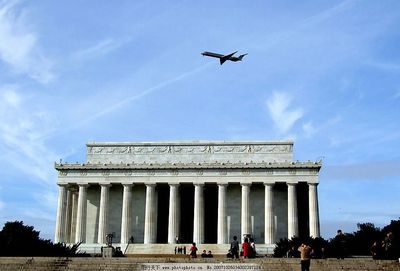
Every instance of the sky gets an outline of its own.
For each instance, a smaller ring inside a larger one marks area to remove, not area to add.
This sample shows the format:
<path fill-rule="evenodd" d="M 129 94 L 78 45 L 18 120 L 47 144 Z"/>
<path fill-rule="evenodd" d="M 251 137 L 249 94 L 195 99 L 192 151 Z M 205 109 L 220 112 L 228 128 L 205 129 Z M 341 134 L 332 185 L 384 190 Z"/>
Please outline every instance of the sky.
<path fill-rule="evenodd" d="M 20 220 L 40 231 L 43 238 L 54 238 L 54 231 L 58 192 L 54 161 L 85 162 L 86 142 L 95 141 L 239 140 L 294 140 L 294 160 L 323 160 L 318 189 L 322 237 L 332 238 L 339 227 L 346 232 L 355 231 L 359 222 L 370 222 L 381 227 L 400 217 L 400 126 L 400 2 L 396 0 L 336 1 L 84 1 L 0 1 L 0 222 Z M 202 51 L 249 53 L 241 62 L 227 62 L 221 66 L 217 59 L 201 56 Z"/>

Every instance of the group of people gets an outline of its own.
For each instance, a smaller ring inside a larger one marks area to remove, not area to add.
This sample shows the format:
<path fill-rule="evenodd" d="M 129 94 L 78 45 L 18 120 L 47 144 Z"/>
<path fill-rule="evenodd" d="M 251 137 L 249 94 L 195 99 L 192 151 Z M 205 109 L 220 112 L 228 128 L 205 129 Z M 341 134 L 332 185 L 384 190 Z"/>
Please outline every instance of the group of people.
<path fill-rule="evenodd" d="M 255 239 L 246 237 L 241 245 L 240 255 L 244 258 L 255 258 L 256 256 L 256 250 L 254 240 Z M 235 259 L 233 258 L 239 259 L 239 243 L 237 239 L 237 236 L 234 236 L 229 250 L 226 257 L 230 258 Z"/>
<path fill-rule="evenodd" d="M 377 260 L 382 259 L 396 259 L 397 255 L 396 254 L 396 250 L 393 243 L 393 234 L 392 232 L 388 232 L 385 237 L 384 240 L 379 240 L 374 242 L 370 249 L 372 257 Z"/>
<path fill-rule="evenodd" d="M 189 257 L 192 258 L 197 258 L 197 254 L 198 248 L 196 247 L 196 243 L 192 243 L 192 245 L 190 249 L 189 250 Z M 210 249 L 208 252 L 205 250 L 204 249 L 201 255 L 202 258 L 213 258 L 213 255 Z"/>
<path fill-rule="evenodd" d="M 183 247 L 181 246 L 177 247 L 177 245 L 174 250 L 175 254 L 186 254 L 186 248 L 184 245 Z"/>

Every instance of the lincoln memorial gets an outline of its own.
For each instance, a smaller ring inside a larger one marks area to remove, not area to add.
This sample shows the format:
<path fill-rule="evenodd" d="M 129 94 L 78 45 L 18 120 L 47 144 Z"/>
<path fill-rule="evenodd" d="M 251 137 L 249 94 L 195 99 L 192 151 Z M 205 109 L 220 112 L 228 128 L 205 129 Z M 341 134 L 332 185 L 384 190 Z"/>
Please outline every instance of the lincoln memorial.
<path fill-rule="evenodd" d="M 310 236 L 319 237 L 320 233 L 317 186 L 319 182 L 318 176 L 321 165 L 320 161 L 295 161 L 293 157 L 293 141 L 173 141 L 171 142 L 91 142 L 87 144 L 87 161 L 83 163 L 56 162 L 55 168 L 58 172 L 58 185 L 59 191 L 55 233 L 55 242 L 75 243 L 80 242 L 89 245 L 105 245 L 107 234 L 113 234 L 113 242 L 121 245 L 134 244 L 174 244 L 177 237 L 181 243 L 214 244 L 228 244 L 234 235 L 240 238 L 246 234 L 251 234 L 257 245 L 272 245 L 281 238 L 297 236 L 302 237 Z"/>

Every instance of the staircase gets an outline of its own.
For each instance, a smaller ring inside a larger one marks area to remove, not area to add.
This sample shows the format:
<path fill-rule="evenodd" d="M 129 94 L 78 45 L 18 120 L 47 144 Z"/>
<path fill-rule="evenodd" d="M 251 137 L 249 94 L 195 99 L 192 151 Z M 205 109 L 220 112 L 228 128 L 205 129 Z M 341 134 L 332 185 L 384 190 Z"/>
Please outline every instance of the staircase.
<path fill-rule="evenodd" d="M 184 270 L 183 267 L 187 270 L 199 270 L 200 266 L 204 270 L 256 270 L 249 268 L 228 268 L 238 264 L 249 267 L 257 267 L 257 270 L 278 271 L 300 271 L 300 259 L 272 258 L 264 258 L 232 260 L 232 259 L 213 258 L 201 259 L 203 258 L 191 259 L 189 257 L 179 258 L 174 258 L 172 254 L 171 257 L 141 257 L 133 258 L 129 257 L 121 258 L 105 258 L 87 257 L 65 258 L 35 257 L 0 257 L 0 271 L 13 271 L 17 270 L 26 271 L 73 271 L 77 270 L 88 271 L 94 270 L 103 271 L 110 271 L 115 270 L 124 271 L 147 270 L 143 265 L 152 266 L 158 266 L 160 270 Z M 400 271 L 400 265 L 398 261 L 375 261 L 369 258 L 358 258 L 339 260 L 334 259 L 318 260 L 311 260 L 311 271 L 335 271 L 339 270 L 346 271 Z"/>
<path fill-rule="evenodd" d="M 150 256 L 168 256 L 175 253 L 175 247 L 186 247 L 186 254 L 189 254 L 189 250 L 192 244 L 129 244 L 125 251 L 125 255 L 129 257 L 132 256 L 137 256 L 141 255 Z M 197 246 L 198 250 L 198 255 L 202 253 L 203 250 L 210 251 L 215 255 L 226 255 L 230 247 L 229 244 L 201 244 Z"/>

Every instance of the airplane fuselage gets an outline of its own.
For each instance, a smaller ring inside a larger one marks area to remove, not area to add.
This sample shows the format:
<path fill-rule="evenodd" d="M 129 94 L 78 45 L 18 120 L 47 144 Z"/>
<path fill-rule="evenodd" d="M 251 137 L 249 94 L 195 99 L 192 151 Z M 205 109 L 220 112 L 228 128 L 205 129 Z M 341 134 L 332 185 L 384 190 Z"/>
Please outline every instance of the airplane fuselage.
<path fill-rule="evenodd" d="M 226 55 L 224 55 L 216 53 L 206 51 L 200 54 L 204 55 L 202 56 L 207 56 L 211 57 L 218 58 L 220 59 L 220 63 L 221 65 L 227 60 L 233 61 L 234 62 L 241 61 L 244 56 L 248 54 L 245 54 L 241 55 L 238 57 L 234 56 L 234 55 L 237 51 L 233 53 Z"/>

